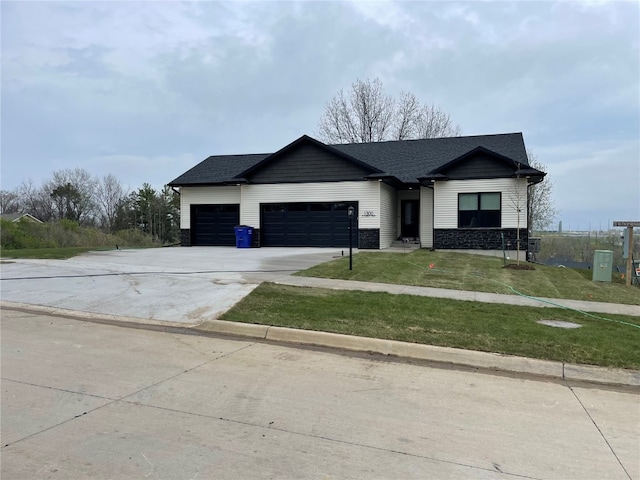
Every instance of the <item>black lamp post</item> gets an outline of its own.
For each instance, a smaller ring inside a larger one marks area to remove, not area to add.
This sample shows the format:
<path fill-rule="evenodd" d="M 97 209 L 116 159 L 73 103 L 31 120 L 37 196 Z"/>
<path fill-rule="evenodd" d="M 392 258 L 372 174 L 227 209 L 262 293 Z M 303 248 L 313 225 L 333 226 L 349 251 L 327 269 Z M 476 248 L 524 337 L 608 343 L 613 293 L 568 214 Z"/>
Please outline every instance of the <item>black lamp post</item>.
<path fill-rule="evenodd" d="M 352 270 L 352 226 L 354 213 L 354 209 L 353 205 L 348 207 L 349 225 L 349 270 Z"/>

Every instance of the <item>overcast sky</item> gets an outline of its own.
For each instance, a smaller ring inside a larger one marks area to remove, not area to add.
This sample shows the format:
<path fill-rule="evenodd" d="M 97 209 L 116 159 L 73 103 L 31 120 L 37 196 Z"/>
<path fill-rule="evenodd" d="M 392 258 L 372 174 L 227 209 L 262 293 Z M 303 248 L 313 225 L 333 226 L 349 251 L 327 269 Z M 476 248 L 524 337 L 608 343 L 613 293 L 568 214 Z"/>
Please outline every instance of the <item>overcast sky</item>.
<path fill-rule="evenodd" d="M 98 177 L 113 172 L 125 186 L 136 189 L 145 181 L 159 188 L 211 154 L 274 152 L 302 135 L 317 136 L 319 119 L 328 100 L 342 88 L 347 89 L 357 79 L 380 78 L 389 93 L 412 92 L 424 102 L 442 107 L 467 135 L 522 132 L 527 146 L 546 167 L 564 229 L 605 228 L 610 220 L 640 220 L 640 7 L 638 2 L 283 2 L 229 3 L 207 2 L 43 2 L 1 1 L 2 104 L 1 189 L 12 190 L 27 178 L 39 185 L 56 170 L 81 167 Z"/>

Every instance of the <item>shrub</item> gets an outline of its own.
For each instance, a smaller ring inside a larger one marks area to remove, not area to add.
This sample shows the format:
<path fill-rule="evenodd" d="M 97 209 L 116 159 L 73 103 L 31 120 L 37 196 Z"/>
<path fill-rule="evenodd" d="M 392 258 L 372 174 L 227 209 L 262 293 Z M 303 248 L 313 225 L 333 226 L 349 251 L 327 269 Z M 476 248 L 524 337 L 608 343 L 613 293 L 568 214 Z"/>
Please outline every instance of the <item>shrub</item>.
<path fill-rule="evenodd" d="M 13 222 L 2 220 L 0 227 L 0 247 L 9 249 L 44 248 L 57 247 L 56 243 L 43 235 L 44 231 L 43 225 L 37 224 L 22 220 L 19 222 Z"/>

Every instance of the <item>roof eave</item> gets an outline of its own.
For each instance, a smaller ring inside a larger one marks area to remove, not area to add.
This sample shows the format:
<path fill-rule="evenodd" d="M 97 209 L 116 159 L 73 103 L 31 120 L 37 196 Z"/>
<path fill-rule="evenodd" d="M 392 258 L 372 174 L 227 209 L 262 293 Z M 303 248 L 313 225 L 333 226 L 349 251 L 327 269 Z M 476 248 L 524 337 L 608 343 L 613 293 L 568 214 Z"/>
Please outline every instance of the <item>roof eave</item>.
<path fill-rule="evenodd" d="M 234 185 L 240 182 L 232 181 L 228 180 L 227 181 L 207 182 L 172 182 L 165 185 L 172 187 L 188 187 L 217 186 L 221 186 Z"/>
<path fill-rule="evenodd" d="M 547 174 L 539 170 L 530 167 L 528 168 L 520 168 L 514 172 L 514 178 L 526 178 L 529 185 L 533 185 L 542 182 Z"/>
<path fill-rule="evenodd" d="M 450 178 L 440 173 L 436 173 L 434 174 L 430 174 L 423 176 L 417 178 L 420 185 L 429 187 L 433 185 L 437 181 L 446 181 Z"/>
<path fill-rule="evenodd" d="M 382 182 L 395 188 L 402 188 L 407 184 L 397 177 L 391 174 L 382 172 L 380 173 L 374 173 L 366 176 L 365 178 L 366 180 L 377 181 Z"/>

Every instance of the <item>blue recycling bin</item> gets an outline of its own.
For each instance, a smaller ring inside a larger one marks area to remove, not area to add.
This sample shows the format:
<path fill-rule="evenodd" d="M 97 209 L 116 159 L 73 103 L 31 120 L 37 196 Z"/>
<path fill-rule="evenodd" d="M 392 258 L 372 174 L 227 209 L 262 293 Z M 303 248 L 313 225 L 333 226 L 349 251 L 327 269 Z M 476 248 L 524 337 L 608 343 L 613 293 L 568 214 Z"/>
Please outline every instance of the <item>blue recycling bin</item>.
<path fill-rule="evenodd" d="M 234 227 L 236 239 L 236 248 L 249 248 L 251 247 L 253 232 L 253 227 L 245 226 L 246 225 L 242 225 Z"/>

